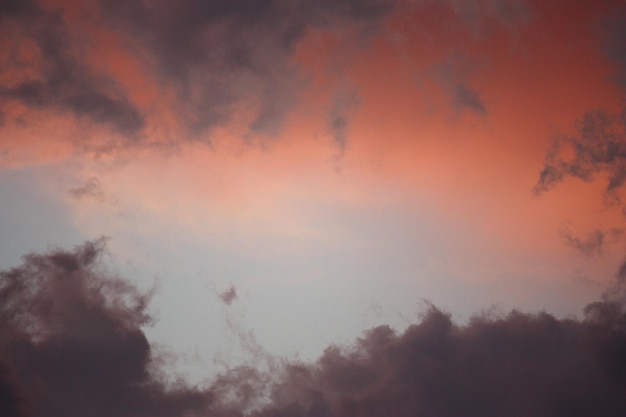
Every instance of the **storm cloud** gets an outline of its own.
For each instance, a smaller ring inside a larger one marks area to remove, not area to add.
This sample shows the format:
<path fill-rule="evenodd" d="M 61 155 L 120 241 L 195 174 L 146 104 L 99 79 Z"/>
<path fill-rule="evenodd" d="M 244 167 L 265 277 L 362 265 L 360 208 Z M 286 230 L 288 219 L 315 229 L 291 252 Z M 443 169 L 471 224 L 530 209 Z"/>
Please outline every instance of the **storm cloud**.
<path fill-rule="evenodd" d="M 142 329 L 152 321 L 147 311 L 150 295 L 142 293 L 124 279 L 108 273 L 100 259 L 105 249 L 105 240 L 88 242 L 70 251 L 56 249 L 44 254 L 25 255 L 22 265 L 0 273 L 0 410 L 6 416 L 191 416 L 379 416 L 517 416 L 621 416 L 626 405 L 626 314 L 623 285 L 586 307 L 582 319 L 559 319 L 547 313 L 480 314 L 465 325 L 456 325 L 447 314 L 432 305 L 402 333 L 384 325 L 368 330 L 350 346 L 330 346 L 316 362 L 276 361 L 269 372 L 247 367 L 232 368 L 201 388 L 179 383 L 173 386 L 166 384 L 156 356 Z"/>

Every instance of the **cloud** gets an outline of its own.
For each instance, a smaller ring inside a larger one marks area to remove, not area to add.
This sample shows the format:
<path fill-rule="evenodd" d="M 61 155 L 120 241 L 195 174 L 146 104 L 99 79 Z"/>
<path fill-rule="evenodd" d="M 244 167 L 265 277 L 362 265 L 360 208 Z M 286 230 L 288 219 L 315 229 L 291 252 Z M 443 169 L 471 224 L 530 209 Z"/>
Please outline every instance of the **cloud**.
<path fill-rule="evenodd" d="M 606 54 L 616 65 L 616 75 L 618 83 L 624 88 L 626 88 L 626 7 L 621 5 L 612 10 L 604 20 L 601 26 L 601 30 L 603 41 L 604 50 Z"/>
<path fill-rule="evenodd" d="M 192 390 L 168 390 L 150 371 L 152 358 L 150 345 L 141 328 L 151 321 L 146 309 L 150 294 L 143 294 L 126 281 L 107 275 L 99 261 L 104 249 L 104 239 L 78 246 L 74 251 L 55 250 L 43 255 L 32 254 L 25 256 L 22 266 L 0 273 L 0 326 L 3 330 L 0 336 L 0 398 L 7 400 L 2 406 L 16 416 L 125 416 L 138 415 L 173 416 L 200 409 L 208 403 L 208 396 Z"/>
<path fill-rule="evenodd" d="M 16 125 L 41 122 L 47 117 L 70 115 L 78 121 L 79 136 L 87 137 L 102 127 L 111 129 L 124 140 L 110 139 L 98 148 L 161 143 L 190 139 L 210 142 L 215 128 L 233 128 L 242 138 L 266 140 L 279 134 L 291 109 L 298 103 L 309 76 L 294 57 L 299 42 L 313 31 L 359 34 L 363 40 L 374 34 L 399 0 L 303 0 L 291 2 L 280 0 L 256 1 L 252 0 L 182 1 L 157 0 L 45 2 L 41 0 L 13 1 L 4 1 L 0 13 L 0 33 L 6 53 L 0 54 L 0 116 Z M 529 14 L 521 1 L 458 1 L 441 2 L 460 17 L 455 24 L 475 26 L 491 20 L 513 27 L 527 19 Z M 456 107 L 484 114 L 487 108 L 479 92 L 468 86 L 464 79 L 455 78 L 446 83 Z M 328 125 L 340 150 L 345 148 L 348 110 L 342 111 L 333 103 L 328 111 Z M 346 41 L 337 48 L 356 48 L 364 43 Z M 129 60 L 139 76 L 125 67 Z M 102 134 L 95 142 L 105 140 Z"/>
<path fill-rule="evenodd" d="M 219 295 L 220 299 L 227 305 L 230 305 L 233 301 L 237 299 L 237 292 L 235 286 L 231 286 L 229 289 L 220 294 Z"/>
<path fill-rule="evenodd" d="M 177 87 L 181 115 L 193 131 L 200 132 L 230 121 L 235 111 L 243 106 L 249 114 L 247 122 L 249 131 L 254 134 L 271 134 L 279 128 L 286 112 L 296 100 L 302 80 L 291 60 L 297 42 L 311 29 L 335 30 L 360 25 L 367 27 L 377 24 L 391 10 L 393 0 L 374 0 L 308 1 L 288 2 L 273 0 L 260 2 L 247 0 L 205 2 L 197 0 L 186 0 L 178 3 L 158 2 L 151 5 L 135 0 L 128 2 L 116 2 L 117 7 L 110 7 L 110 2 L 102 2 L 104 13 L 111 21 L 122 22 L 128 32 L 147 52 L 155 66 L 157 76 L 166 83 Z"/>
<path fill-rule="evenodd" d="M 486 114 L 487 112 L 485 107 L 477 91 L 472 89 L 468 88 L 461 84 L 457 84 L 454 89 L 455 97 L 455 105 L 458 110 L 462 109 L 467 108 L 477 113 L 482 114 Z"/>
<path fill-rule="evenodd" d="M 44 111 L 48 115 L 70 114 L 80 121 L 108 127 L 134 144 L 151 132 L 150 138 L 154 141 L 153 126 L 168 122 L 167 131 L 207 141 L 212 129 L 235 123 L 242 127 L 245 136 L 271 137 L 279 132 L 288 111 L 296 102 L 307 77 L 293 59 L 296 44 L 311 30 L 334 31 L 348 29 L 360 30 L 364 37 L 372 31 L 392 9 L 395 0 L 285 1 L 221 0 L 208 2 L 197 0 L 143 2 L 139 0 L 54 3 L 31 0 L 22 2 L 4 2 L 0 11 L 0 35 L 6 53 L 0 55 L 0 113 L 13 122 L 34 111 Z M 143 79 L 131 81 L 124 68 L 109 54 L 112 48 L 118 56 L 125 56 L 141 68 Z M 143 87 L 134 84 L 150 84 L 160 91 L 158 104 L 147 104 L 136 98 Z M 110 39 L 120 40 L 111 44 Z"/>
<path fill-rule="evenodd" d="M 583 254 L 588 256 L 599 255 L 608 244 L 614 243 L 620 240 L 624 233 L 624 229 L 614 228 L 607 230 L 595 230 L 586 234 L 585 237 L 575 236 L 568 227 L 564 227 L 561 231 L 560 234 L 565 244 Z"/>
<path fill-rule="evenodd" d="M 347 145 L 348 126 L 350 113 L 353 112 L 360 102 L 358 94 L 356 90 L 345 87 L 339 89 L 334 96 L 331 108 L 327 116 L 328 127 L 333 137 L 333 141 L 337 148 L 339 158 L 344 155 Z"/>
<path fill-rule="evenodd" d="M 531 13 L 527 6 L 527 2 L 519 0 L 448 0 L 455 12 L 459 14 L 472 29 L 476 32 L 485 20 L 494 20 L 501 24 L 511 28 L 527 23 L 531 17 Z"/>
<path fill-rule="evenodd" d="M 91 177 L 84 185 L 70 189 L 69 191 L 70 195 L 78 199 L 90 198 L 95 199 L 100 201 L 104 200 L 105 196 L 102 187 L 101 183 L 97 177 Z"/>
<path fill-rule="evenodd" d="M 544 165 L 534 190 L 536 194 L 540 194 L 548 190 L 569 176 L 588 182 L 594 180 L 601 174 L 606 175 L 605 196 L 608 202 L 620 204 L 619 192 L 626 182 L 626 112 L 619 114 L 610 114 L 601 110 L 594 110 L 586 113 L 578 124 L 577 134 L 573 136 L 560 136 L 555 139 L 550 150 L 546 154 Z"/>
<path fill-rule="evenodd" d="M 605 198 L 607 203 L 621 205 L 620 192 L 626 181 L 626 102 L 623 102 L 620 112 L 611 112 L 601 109 L 587 111 L 577 123 L 577 134 L 570 136 L 562 135 L 555 138 L 546 156 L 538 181 L 534 188 L 535 194 L 540 194 L 550 189 L 568 177 L 577 178 L 584 181 L 592 181 L 599 177 L 606 177 Z M 606 55 L 615 65 L 615 78 L 622 90 L 622 94 L 626 94 L 626 12 L 624 6 L 611 9 L 602 21 L 601 44 Z"/>
<path fill-rule="evenodd" d="M 0 33 L 5 51 L 0 57 L 0 67 L 2 71 L 0 79 L 0 107 L 7 114 L 7 108 L 19 104 L 27 109 L 70 114 L 81 120 L 108 126 L 128 138 L 135 136 L 144 127 L 144 117 L 128 96 L 124 87 L 109 75 L 89 65 L 81 48 L 80 42 L 88 42 L 88 36 L 83 40 L 68 23 L 63 10 L 45 8 L 36 0 L 20 2 L 4 2 L 0 12 Z M 22 112 L 18 111 L 15 120 L 24 120 Z"/>
<path fill-rule="evenodd" d="M 0 363 L 0 415 L 5 416 L 20 416 L 24 414 L 25 410 L 22 409 L 23 399 L 19 397 L 12 384 L 12 379 L 16 377 L 14 375 L 10 375 L 8 367 L 5 363 Z"/>
<path fill-rule="evenodd" d="M 468 86 L 468 81 L 475 69 L 475 64 L 468 57 L 458 53 L 452 53 L 442 62 L 434 66 L 432 70 L 434 74 L 441 86 L 451 97 L 452 104 L 457 111 L 470 110 L 478 114 L 483 115 L 487 115 L 487 109 L 479 91 Z"/>
<path fill-rule="evenodd" d="M 506 315 L 484 314 L 473 317 L 467 325 L 455 325 L 448 314 L 430 305 L 418 321 L 400 333 L 385 325 L 370 329 L 351 346 L 330 346 L 316 362 L 277 361 L 269 372 L 249 366 L 231 368 L 201 388 L 184 385 L 168 386 L 159 378 L 159 362 L 141 328 L 152 321 L 147 311 L 150 294 L 142 294 L 125 280 L 109 275 L 99 260 L 105 249 L 103 239 L 76 247 L 73 251 L 58 250 L 25 256 L 21 266 L 0 273 L 0 402 L 3 415 L 39 417 L 66 416 L 255 416 L 377 416 L 383 414 L 397 416 L 532 415 L 537 417 L 584 416 L 621 416 L 626 405 L 626 312 L 622 286 L 586 307 L 583 319 L 558 319 L 546 313 L 528 314 L 514 311 Z"/>
<path fill-rule="evenodd" d="M 513 312 L 503 317 L 477 316 L 466 326 L 455 326 L 448 315 L 431 306 L 419 322 L 400 334 L 385 325 L 369 331 L 351 348 L 330 347 L 314 365 L 297 365 L 286 368 L 287 381 L 273 392 L 274 403 L 267 407 L 261 415 L 377 416 L 382 414 L 400 416 L 526 415 L 555 417 L 577 415 L 619 415 L 626 401 L 620 393 L 626 385 L 626 335 L 623 325 L 625 319 L 623 306 L 605 300 L 588 306 L 584 320 L 559 320 L 546 313 L 528 314 Z"/>
<path fill-rule="evenodd" d="M 480 36 L 489 35 L 490 26 L 494 23 L 514 30 L 532 20 L 533 16 L 532 10 L 529 6 L 529 2 L 525 0 L 412 0 L 412 3 L 422 6 L 431 7 L 445 7 L 458 17 L 461 22 L 468 28 L 473 36 Z"/>

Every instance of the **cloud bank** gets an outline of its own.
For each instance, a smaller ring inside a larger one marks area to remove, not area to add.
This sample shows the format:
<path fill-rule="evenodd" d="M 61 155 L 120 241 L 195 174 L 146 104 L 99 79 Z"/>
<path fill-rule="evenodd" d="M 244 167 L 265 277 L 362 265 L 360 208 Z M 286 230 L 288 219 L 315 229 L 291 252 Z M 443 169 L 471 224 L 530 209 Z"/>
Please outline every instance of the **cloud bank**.
<path fill-rule="evenodd" d="M 161 361 L 142 330 L 151 320 L 147 310 L 150 295 L 141 293 L 125 279 L 109 274 L 100 259 L 105 249 L 104 239 L 85 243 L 71 251 L 59 250 L 24 256 L 22 265 L 0 273 L 0 409 L 2 415 L 19 417 L 84 416 L 343 416 L 504 416 L 621 416 L 626 405 L 626 315 L 623 273 L 618 274 L 618 286 L 601 300 L 587 306 L 582 319 L 558 319 L 546 313 L 530 314 L 514 311 L 506 315 L 481 314 L 465 325 L 453 324 L 449 315 L 431 305 L 418 321 L 400 333 L 385 325 L 370 329 L 350 346 L 330 346 L 316 362 L 274 361 L 270 372 L 247 367 L 233 368 L 203 386 L 193 387 L 181 382 L 170 384 L 160 368 Z"/>

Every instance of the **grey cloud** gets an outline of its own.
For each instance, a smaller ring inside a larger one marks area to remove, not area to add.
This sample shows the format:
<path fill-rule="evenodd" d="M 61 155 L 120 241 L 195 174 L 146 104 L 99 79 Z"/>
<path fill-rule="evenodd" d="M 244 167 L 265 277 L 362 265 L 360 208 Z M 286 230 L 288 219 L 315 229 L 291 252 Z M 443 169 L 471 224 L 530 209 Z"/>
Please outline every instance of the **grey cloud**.
<path fill-rule="evenodd" d="M 36 12 L 38 8 L 35 0 L 4 0 L 0 5 L 0 18 L 12 17 L 21 15 L 30 14 Z"/>
<path fill-rule="evenodd" d="M 577 133 L 572 136 L 561 135 L 555 138 L 546 156 L 538 181 L 534 188 L 536 195 L 548 190 L 568 177 L 576 178 L 585 181 L 591 181 L 601 176 L 606 176 L 605 197 L 607 203 L 621 205 L 620 192 L 626 181 L 626 101 L 619 112 L 610 112 L 600 109 L 587 111 L 577 123 Z M 626 94 L 626 9 L 623 5 L 613 8 L 601 22 L 600 36 L 601 44 L 606 55 L 615 65 L 615 76 L 622 90 L 622 94 Z"/>
<path fill-rule="evenodd" d="M 626 180 L 626 113 L 618 115 L 597 110 L 588 112 L 578 124 L 577 135 L 573 136 L 561 136 L 556 138 L 545 158 L 544 166 L 534 190 L 536 194 L 540 194 L 548 190 L 566 178 L 571 177 L 586 181 L 594 180 L 599 174 L 605 174 L 607 178 L 605 189 L 605 196 L 607 202 L 620 204 L 619 192 Z"/>
<path fill-rule="evenodd" d="M 233 301 L 237 299 L 238 296 L 237 293 L 235 286 L 232 286 L 220 294 L 219 295 L 220 299 L 227 305 L 230 305 Z"/>
<path fill-rule="evenodd" d="M 32 0 L 24 2 L 6 2 L 0 10 L 0 33 L 4 40 L 8 53 L 0 63 L 0 71 L 7 74 L 0 83 L 0 108 L 19 103 L 28 108 L 71 114 L 79 119 L 109 126 L 127 137 L 135 136 L 144 126 L 144 117 L 126 95 L 123 87 L 109 76 L 87 64 L 80 50 L 80 42 L 87 42 L 87 39 L 78 39 L 64 19 L 63 10 L 49 10 Z M 36 47 L 35 53 L 29 51 L 32 56 L 25 59 L 23 52 L 28 50 L 31 44 Z"/>
<path fill-rule="evenodd" d="M 148 371 L 152 360 L 150 345 L 141 328 L 151 321 L 146 311 L 149 294 L 142 294 L 126 281 L 107 275 L 99 261 L 104 249 L 104 239 L 79 246 L 73 251 L 54 250 L 44 255 L 33 254 L 25 256 L 21 266 L 0 273 L 0 324 L 3 330 L 0 336 L 0 383 L 0 397 L 9 401 L 1 406 L 13 412 L 12 416 L 129 416 L 133 415 L 174 416 L 201 409 L 207 405 L 210 397 L 193 390 L 169 390 Z"/>
<path fill-rule="evenodd" d="M 578 251 L 582 254 L 589 256 L 597 255 L 601 254 L 605 247 L 611 243 L 615 243 L 620 240 L 624 233 L 624 230 L 619 228 L 614 228 L 606 230 L 595 230 L 586 234 L 584 237 L 576 236 L 566 227 L 562 229 L 560 233 L 563 240 L 566 245 Z"/>
<path fill-rule="evenodd" d="M 52 11 L 42 0 L 12 1 L 2 2 L 0 30 L 12 52 L 0 66 L 26 75 L 0 82 L 0 113 L 17 102 L 27 108 L 72 114 L 81 120 L 111 127 L 134 143 L 145 136 L 151 123 L 167 123 L 157 112 L 164 111 L 176 116 L 175 125 L 164 129 L 175 137 L 187 137 L 210 141 L 211 130 L 234 121 L 245 122 L 243 137 L 270 137 L 279 133 L 289 110 L 297 103 L 307 77 L 292 59 L 297 43 L 311 30 L 320 29 L 332 31 L 358 27 L 364 38 L 372 34 L 396 4 L 398 0 L 302 0 L 296 1 L 274 0 L 155 1 L 127 0 L 97 1 L 77 0 Z M 71 10 L 81 21 L 113 34 L 142 67 L 147 80 L 161 88 L 167 99 L 144 109 L 129 96 L 129 88 L 103 68 L 96 68 L 87 62 L 86 52 L 96 53 L 103 45 L 66 19 L 63 14 Z M 489 18 L 512 27 L 527 19 L 529 14 L 521 1 L 459 1 L 442 2 L 472 27 Z M 488 110 L 478 91 L 467 84 L 465 77 L 453 72 L 445 82 L 451 93 L 454 106 L 483 114 Z M 332 107 L 329 111 L 329 126 L 341 151 L 346 145 L 347 114 Z M 35 43 L 42 58 L 36 62 L 24 62 L 17 51 L 28 41 Z"/>
<path fill-rule="evenodd" d="M 468 57 L 458 53 L 452 53 L 442 62 L 432 68 L 433 73 L 443 87 L 451 97 L 452 104 L 457 111 L 470 110 L 478 114 L 483 115 L 487 114 L 487 109 L 481 97 L 479 91 L 468 86 L 468 79 L 475 69 L 474 64 Z"/>
<path fill-rule="evenodd" d="M 214 1 L 186 0 L 175 2 L 164 0 L 145 2 L 140 0 L 95 2 L 96 6 L 85 0 L 60 5 L 55 9 L 38 0 L 3 2 L 0 11 L 0 33 L 11 52 L 0 66 L 0 70 L 22 74 L 16 77 L 5 77 L 0 85 L 0 108 L 20 104 L 26 108 L 73 114 L 79 119 L 111 127 L 128 138 L 139 139 L 155 110 L 140 108 L 130 97 L 124 85 L 111 73 L 87 63 L 87 52 L 94 53 L 104 46 L 65 16 L 69 11 L 84 24 L 91 25 L 114 34 L 142 66 L 150 81 L 162 87 L 170 99 L 175 91 L 175 98 L 158 104 L 177 115 L 176 127 L 195 138 L 206 138 L 212 128 L 224 125 L 234 120 L 247 122 L 248 136 L 272 136 L 279 132 L 287 111 L 296 103 L 305 78 L 292 59 L 298 41 L 311 29 L 335 30 L 359 26 L 364 33 L 370 33 L 392 9 L 395 0 L 286 1 L 282 0 L 218 0 Z M 30 42 L 36 46 L 39 59 L 25 60 L 19 52 Z"/>
<path fill-rule="evenodd" d="M 243 0 L 206 2 L 197 0 L 177 2 L 157 1 L 150 5 L 136 1 L 116 2 L 112 8 L 108 2 L 102 2 L 103 13 L 111 22 L 119 22 L 150 60 L 156 63 L 153 74 L 166 85 L 175 86 L 178 96 L 178 112 L 192 132 L 201 133 L 232 120 L 234 112 L 243 108 L 249 113 L 248 130 L 252 135 L 271 135 L 279 130 L 286 112 L 296 101 L 304 80 L 292 61 L 292 54 L 298 41 L 312 28 L 333 30 L 349 26 L 370 26 L 378 24 L 393 6 L 393 0 L 289 1 L 274 0 L 260 1 Z"/>
<path fill-rule="evenodd" d="M 352 416 L 377 416 L 383 414 L 397 416 L 467 416 L 530 415 L 541 417 L 604 415 L 617 417 L 626 403 L 621 393 L 626 385 L 626 336 L 623 325 L 625 318 L 623 306 L 606 300 L 588 306 L 584 320 L 559 320 L 546 313 L 530 314 L 514 312 L 502 317 L 477 316 L 466 326 L 455 325 L 447 314 L 433 307 L 419 321 L 400 335 L 386 325 L 370 330 L 350 348 L 329 348 L 315 364 L 287 367 L 287 381 L 273 391 L 273 404 L 267 407 L 261 415 Z"/>
<path fill-rule="evenodd" d="M 626 260 L 623 261 L 618 270 L 617 277 L 617 282 L 611 287 L 603 293 L 603 299 L 617 300 L 619 302 L 626 305 Z"/>
<path fill-rule="evenodd" d="M 121 133 L 127 136 L 133 135 L 139 132 L 144 126 L 144 118 L 131 102 L 126 97 L 122 96 L 113 97 L 106 93 L 85 88 L 82 92 L 71 95 L 63 99 L 60 104 L 80 117 L 85 117 L 99 123 L 107 124 L 111 124 Z"/>
<path fill-rule="evenodd" d="M 413 0 L 414 3 L 426 9 L 431 7 L 437 9 L 444 8 L 457 18 L 450 19 L 439 19 L 440 36 L 445 40 L 451 33 L 464 36 L 469 36 L 477 38 L 493 36 L 493 27 L 503 27 L 508 32 L 514 33 L 533 19 L 533 12 L 528 1 L 522 0 Z M 488 112 L 488 105 L 481 96 L 481 92 L 471 85 L 471 75 L 476 69 L 475 63 L 469 57 L 458 52 L 453 52 L 446 59 L 432 67 L 438 82 L 450 97 L 453 107 L 458 111 L 469 110 L 477 114 L 485 116 Z"/>
<path fill-rule="evenodd" d="M 333 102 L 327 118 L 328 127 L 333 137 L 333 141 L 337 148 L 339 157 L 341 157 L 345 152 L 347 145 L 348 126 L 350 113 L 353 112 L 360 102 L 359 96 L 355 90 L 350 88 L 345 87 L 339 89 L 333 98 Z"/>
<path fill-rule="evenodd" d="M 77 187 L 72 188 L 68 191 L 72 196 L 79 199 L 86 198 L 93 198 L 99 200 L 103 200 L 105 196 L 100 182 L 97 177 L 91 177 L 84 185 Z"/>
<path fill-rule="evenodd" d="M 527 6 L 527 2 L 519 0 L 449 0 L 456 12 L 460 14 L 466 22 L 474 31 L 478 31 L 480 26 L 484 23 L 484 20 L 491 19 L 496 21 L 509 27 L 515 27 L 523 24 L 529 21 L 531 17 L 531 13 Z"/>
<path fill-rule="evenodd" d="M 456 325 L 446 313 L 431 305 L 416 322 L 400 333 L 385 325 L 368 330 L 350 346 L 330 346 L 316 362 L 275 361 L 268 372 L 249 366 L 231 368 L 201 388 L 185 385 L 167 386 L 159 377 L 158 362 L 141 328 L 152 321 L 147 311 L 149 295 L 141 293 L 124 279 L 108 275 L 99 260 L 105 248 L 102 240 L 86 243 L 70 251 L 59 250 L 25 256 L 21 266 L 0 273 L 0 411 L 11 417 L 172 416 L 259 417 L 282 416 L 335 417 L 392 415 L 397 417 L 525 416 L 545 417 L 622 416 L 626 405 L 626 310 L 623 286 L 617 286 L 600 300 L 585 307 L 583 319 L 558 319 L 547 313 L 530 314 L 514 311 L 506 315 L 484 314 L 476 316 L 466 325 Z M 623 283 L 624 265 L 618 274 L 618 283 Z"/>
<path fill-rule="evenodd" d="M 604 50 L 607 55 L 617 66 L 617 72 L 616 74 L 617 80 L 623 88 L 626 88 L 626 6 L 621 5 L 611 11 L 601 24 L 602 28 L 600 31 L 602 34 Z"/>
<path fill-rule="evenodd" d="M 473 36 L 481 36 L 486 34 L 490 24 L 494 22 L 509 29 L 514 30 L 532 20 L 533 16 L 532 10 L 529 6 L 529 2 L 525 0 L 412 0 L 416 4 L 427 7 L 433 6 L 440 7 L 446 7 L 459 17 L 459 19 L 470 31 Z"/>
<path fill-rule="evenodd" d="M 467 108 L 477 113 L 486 115 L 487 111 L 477 91 L 466 87 L 460 84 L 457 84 L 454 89 L 455 97 L 455 105 L 458 109 L 462 109 Z"/>

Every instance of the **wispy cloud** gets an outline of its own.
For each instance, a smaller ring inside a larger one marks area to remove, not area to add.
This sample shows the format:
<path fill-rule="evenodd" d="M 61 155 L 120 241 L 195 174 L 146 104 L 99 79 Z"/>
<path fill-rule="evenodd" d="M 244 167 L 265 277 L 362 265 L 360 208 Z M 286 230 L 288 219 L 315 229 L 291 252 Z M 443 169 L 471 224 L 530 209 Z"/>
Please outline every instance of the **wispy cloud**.
<path fill-rule="evenodd" d="M 105 196 L 100 180 L 96 177 L 90 177 L 86 183 L 80 186 L 69 189 L 69 194 L 74 197 L 78 199 L 89 198 L 95 199 L 100 201 L 104 200 Z"/>
<path fill-rule="evenodd" d="M 390 11 L 394 2 L 389 0 L 323 2 L 311 1 L 292 2 L 273 1 L 259 2 L 246 0 L 205 2 L 196 0 L 148 3 L 136 0 L 92 3 L 81 1 L 55 5 L 33 0 L 22 2 L 5 2 L 0 12 L 0 31 L 7 52 L 0 57 L 4 75 L 0 78 L 1 110 L 7 120 L 24 120 L 24 113 L 38 110 L 50 115 L 69 114 L 78 120 L 112 128 L 124 138 L 138 142 L 151 122 L 163 121 L 163 114 L 175 115 L 176 121 L 169 129 L 183 129 L 184 136 L 208 140 L 207 134 L 214 128 L 236 121 L 245 124 L 247 135 L 274 136 L 280 131 L 286 112 L 296 103 L 305 78 L 293 60 L 296 44 L 311 30 L 336 30 L 354 27 L 370 28 L 376 26 Z M 117 51 L 135 61 L 144 72 L 145 82 L 152 82 L 162 93 L 158 106 L 142 104 L 131 92 L 138 89 L 121 78 L 119 65 L 111 60 L 105 65 L 96 65 L 93 58 L 107 49 L 106 36 L 121 40 L 118 46 L 127 49 Z"/>
<path fill-rule="evenodd" d="M 0 83 L 0 95 L 5 112 L 7 106 L 17 103 L 29 109 L 71 114 L 77 118 L 109 126 L 124 136 L 132 139 L 144 127 L 144 116 L 129 98 L 124 86 L 105 72 L 93 67 L 86 60 L 76 33 L 68 22 L 63 10 L 45 7 L 36 0 L 22 2 L 9 2 L 0 11 L 0 29 L 7 52 L 0 57 L 3 73 Z"/>
<path fill-rule="evenodd" d="M 601 255 L 606 246 L 615 243 L 621 239 L 624 233 L 624 229 L 618 228 L 614 228 L 607 230 L 594 230 L 581 237 L 573 234 L 571 230 L 567 227 L 563 227 L 560 233 L 563 240 L 566 245 L 576 250 L 582 254 L 588 256 Z"/>
<path fill-rule="evenodd" d="M 535 193 L 540 194 L 548 190 L 566 178 L 571 177 L 586 181 L 591 181 L 595 179 L 601 174 L 606 174 L 607 179 L 605 189 L 605 195 L 607 202 L 620 204 L 621 199 L 619 194 L 626 180 L 626 113 L 622 115 L 610 114 L 602 110 L 597 110 L 586 113 L 578 124 L 578 131 L 576 136 L 560 136 L 556 138 L 550 150 L 546 155 L 543 169 L 540 174 L 539 180 L 534 189 Z"/>
<path fill-rule="evenodd" d="M 472 110 L 477 113 L 486 115 L 487 111 L 477 91 L 469 88 L 461 84 L 457 84 L 454 89 L 455 97 L 455 105 L 458 109 L 462 109 L 466 108 Z"/>
<path fill-rule="evenodd" d="M 231 286 L 225 291 L 220 294 L 219 295 L 220 299 L 227 305 L 230 305 L 233 301 L 237 299 L 238 295 L 235 286 Z"/>
<path fill-rule="evenodd" d="M 534 190 L 539 195 L 569 177 L 576 178 L 585 181 L 591 181 L 601 177 L 606 177 L 605 194 L 606 203 L 622 206 L 620 193 L 626 182 L 626 102 L 622 102 L 621 111 L 617 112 L 604 109 L 597 109 L 586 112 L 576 123 L 576 133 L 572 135 L 560 135 L 555 138 L 550 149 L 546 154 L 544 165 Z M 615 65 L 615 76 L 622 93 L 626 95 L 626 49 L 623 42 L 626 37 L 624 26 L 626 13 L 623 7 L 611 8 L 611 12 L 602 22 L 602 47 L 607 56 Z"/>
<path fill-rule="evenodd" d="M 327 116 L 328 127 L 332 135 L 333 141 L 337 149 L 337 157 L 341 158 L 344 154 L 348 145 L 348 134 L 349 116 L 359 104 L 360 100 L 357 91 L 347 87 L 343 87 L 338 90 L 333 98 L 331 108 Z"/>

